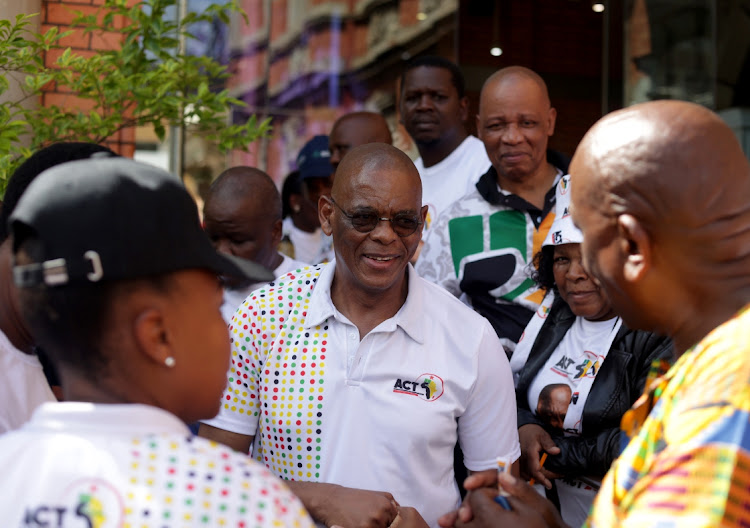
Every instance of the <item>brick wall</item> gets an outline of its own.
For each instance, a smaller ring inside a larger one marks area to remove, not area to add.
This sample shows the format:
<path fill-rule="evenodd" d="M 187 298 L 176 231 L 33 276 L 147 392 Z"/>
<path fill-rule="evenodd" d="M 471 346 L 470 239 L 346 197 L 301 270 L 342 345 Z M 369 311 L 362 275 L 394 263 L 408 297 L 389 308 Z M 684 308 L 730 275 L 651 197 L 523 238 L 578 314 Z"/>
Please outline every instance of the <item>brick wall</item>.
<path fill-rule="evenodd" d="M 92 56 L 99 50 L 113 49 L 120 44 L 120 36 L 116 33 L 90 34 L 84 35 L 83 31 L 71 27 L 71 23 L 77 10 L 85 15 L 97 13 L 105 0 L 42 0 L 41 23 L 41 31 L 45 32 L 54 26 L 58 27 L 60 33 L 73 29 L 71 34 L 60 40 L 61 48 L 50 50 L 45 57 L 46 66 L 53 66 L 65 47 L 69 47 L 79 55 Z M 44 106 L 56 105 L 69 109 L 79 109 L 86 112 L 92 109 L 93 105 L 91 101 L 79 99 L 74 93 L 67 92 L 52 84 L 45 88 L 40 104 Z M 135 149 L 135 128 L 127 128 L 115 134 L 106 141 L 106 145 L 123 156 L 132 157 Z M 120 17 L 116 17 L 113 22 L 114 28 L 121 28 L 125 21 Z"/>

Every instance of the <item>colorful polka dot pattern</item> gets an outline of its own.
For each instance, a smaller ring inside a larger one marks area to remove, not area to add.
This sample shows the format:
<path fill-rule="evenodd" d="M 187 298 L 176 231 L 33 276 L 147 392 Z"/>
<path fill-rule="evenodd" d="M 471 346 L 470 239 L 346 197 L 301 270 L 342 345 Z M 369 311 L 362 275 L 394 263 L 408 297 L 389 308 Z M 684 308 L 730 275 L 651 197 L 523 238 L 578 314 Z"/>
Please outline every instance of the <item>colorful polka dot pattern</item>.
<path fill-rule="evenodd" d="M 255 456 L 276 474 L 286 479 L 316 481 L 320 478 L 321 458 L 321 436 L 323 424 L 324 379 L 328 337 L 328 324 L 307 328 L 305 323 L 311 295 L 322 268 L 318 266 L 305 268 L 289 273 L 257 291 L 240 306 L 229 327 L 232 340 L 232 365 L 222 413 L 237 413 L 258 421 L 256 436 L 260 434 L 260 449 L 256 449 Z"/>
<path fill-rule="evenodd" d="M 250 459 L 227 448 L 200 438 L 185 438 L 174 435 L 135 437 L 130 442 L 128 455 L 119 459 L 127 464 L 127 482 L 123 499 L 124 517 L 123 528 L 182 527 L 210 527 L 265 528 L 287 526 L 309 527 L 311 523 L 301 503 L 278 479 Z"/>

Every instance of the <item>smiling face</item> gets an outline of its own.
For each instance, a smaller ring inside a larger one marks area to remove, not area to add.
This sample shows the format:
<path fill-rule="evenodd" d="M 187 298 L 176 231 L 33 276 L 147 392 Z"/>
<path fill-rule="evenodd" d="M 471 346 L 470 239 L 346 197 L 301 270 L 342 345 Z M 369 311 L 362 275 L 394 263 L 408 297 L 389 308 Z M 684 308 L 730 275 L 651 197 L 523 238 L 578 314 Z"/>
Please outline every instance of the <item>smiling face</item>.
<path fill-rule="evenodd" d="M 418 145 L 429 145 L 447 140 L 454 136 L 458 137 L 463 134 L 468 102 L 465 97 L 460 97 L 453 83 L 450 70 L 438 67 L 420 66 L 405 73 L 400 106 L 401 120 L 410 135 Z"/>
<path fill-rule="evenodd" d="M 606 320 L 614 317 L 609 301 L 600 288 L 586 271 L 583 265 L 581 255 L 581 245 L 576 243 L 555 246 L 553 260 L 553 274 L 558 291 L 560 295 L 570 307 L 574 314 L 592 321 Z"/>
<path fill-rule="evenodd" d="M 333 236 L 336 259 L 336 280 L 348 291 L 358 290 L 372 297 L 400 291 L 405 284 L 407 264 L 415 252 L 421 238 L 421 226 L 412 234 L 402 238 L 394 231 L 391 222 L 380 220 L 372 231 L 364 233 L 356 230 L 342 210 L 349 214 L 375 213 L 379 217 L 392 218 L 399 214 L 416 215 L 423 223 L 428 209 L 421 204 L 421 186 L 418 173 L 408 157 L 393 147 L 382 144 L 369 144 L 353 150 L 340 165 L 332 194 L 338 208 L 328 199 L 321 201 L 321 222 L 324 232 Z"/>
<path fill-rule="evenodd" d="M 482 140 L 493 166 L 501 177 L 516 182 L 522 182 L 545 168 L 548 138 L 554 134 L 556 111 L 550 107 L 548 96 L 538 81 L 521 75 L 510 75 L 488 81 L 481 93 L 479 114 L 477 118 L 478 137 Z"/>

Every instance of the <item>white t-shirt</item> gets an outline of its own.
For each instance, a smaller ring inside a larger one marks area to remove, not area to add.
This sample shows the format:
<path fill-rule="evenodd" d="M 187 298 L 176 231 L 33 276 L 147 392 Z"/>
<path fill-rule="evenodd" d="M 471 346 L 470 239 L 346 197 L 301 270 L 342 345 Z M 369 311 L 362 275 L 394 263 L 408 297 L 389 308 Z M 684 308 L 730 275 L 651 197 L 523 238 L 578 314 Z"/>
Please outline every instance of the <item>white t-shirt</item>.
<path fill-rule="evenodd" d="M 513 382 L 505 353 L 490 324 L 444 290 L 418 277 L 410 265 L 407 300 L 395 316 L 378 325 L 360 341 L 358 328 L 335 308 L 329 294 L 335 268 L 335 262 L 293 272 L 247 298 L 230 324 L 233 345 L 229 384 L 219 416 L 207 423 L 219 428 L 255 437 L 253 454 L 276 474 L 287 479 L 334 483 L 348 487 L 391 492 L 400 504 L 415 507 L 430 526 L 437 526 L 437 517 L 458 507 L 459 495 L 453 471 L 453 448 L 459 438 L 467 468 L 478 471 L 496 467 L 496 456 L 505 456 L 514 461 L 520 456 Z"/>
<path fill-rule="evenodd" d="M 432 222 L 451 204 L 472 190 L 479 179 L 489 168 L 491 163 L 488 157 L 483 143 L 476 137 L 469 135 L 456 149 L 443 160 L 429 168 L 425 168 L 421 156 L 414 162 L 421 177 L 423 189 L 423 204 L 429 205 L 428 215 L 425 229 L 429 229 Z"/>
<path fill-rule="evenodd" d="M 234 313 L 247 296 L 255 290 L 263 286 L 268 283 L 254 283 L 247 287 L 238 289 L 225 288 L 221 312 L 224 319 L 229 325 Z M 273 271 L 275 277 L 279 277 L 287 273 L 307 266 L 307 264 L 283 254 L 279 253 L 283 258 L 282 262 Z"/>
<path fill-rule="evenodd" d="M 318 263 L 327 253 L 330 248 L 329 238 L 318 228 L 312 232 L 308 232 L 300 229 L 295 226 L 291 218 L 288 217 L 283 220 L 283 235 L 288 237 L 294 248 L 294 258 L 299 261 L 309 265 Z"/>
<path fill-rule="evenodd" d="M 56 401 L 43 372 L 42 365 L 36 355 L 26 354 L 14 347 L 3 332 L 0 332 L 0 434 L 18 428 L 30 419 L 34 410 L 43 403 Z"/>
<path fill-rule="evenodd" d="M 546 386 L 564 384 L 570 388 L 570 395 L 576 394 L 578 386 L 583 379 L 595 376 L 603 360 L 594 350 L 598 349 L 597 345 L 605 341 L 611 332 L 616 318 L 603 321 L 589 321 L 582 317 L 577 317 L 574 323 L 565 335 L 555 350 L 529 386 L 528 393 L 528 399 L 531 410 L 534 414 L 538 414 L 540 394 Z"/>
<path fill-rule="evenodd" d="M 600 349 L 603 342 L 607 342 L 617 318 L 595 322 L 578 316 L 570 329 L 529 386 L 528 399 L 532 412 L 546 421 L 545 417 L 557 413 L 559 421 L 564 419 L 571 397 L 579 397 L 579 386 L 584 379 L 594 377 L 605 358 L 595 352 Z M 569 526 L 581 526 L 585 520 L 598 489 L 597 481 L 584 479 L 559 479 L 555 481 L 563 519 Z M 559 403 L 555 404 L 552 400 L 564 397 L 569 401 L 562 408 Z M 579 405 L 584 405 L 589 392 L 585 391 L 580 394 L 581 400 Z M 540 395 L 547 386 L 548 396 L 540 403 Z M 568 435 L 575 435 L 578 431 L 573 430 L 564 432 Z"/>
<path fill-rule="evenodd" d="M 223 446 L 193 436 L 177 417 L 161 409 L 143 405 L 108 405 L 73 402 L 43 404 L 35 413 L 31 421 L 19 430 L 0 436 L 0 472 L 3 484 L 0 496 L 0 513 L 5 527 L 40 526 L 75 528 L 194 526 L 237 526 L 270 528 L 280 526 L 312 527 L 312 523 L 300 502 L 283 483 L 254 461 Z"/>

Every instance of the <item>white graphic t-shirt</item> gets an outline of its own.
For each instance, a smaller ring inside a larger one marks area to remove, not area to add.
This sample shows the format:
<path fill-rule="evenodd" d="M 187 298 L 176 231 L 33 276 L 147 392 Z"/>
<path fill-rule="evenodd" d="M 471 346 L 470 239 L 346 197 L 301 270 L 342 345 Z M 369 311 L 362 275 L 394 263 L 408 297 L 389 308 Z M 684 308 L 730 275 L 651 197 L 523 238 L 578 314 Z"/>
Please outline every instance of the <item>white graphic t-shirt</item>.
<path fill-rule="evenodd" d="M 594 322 L 579 316 L 528 388 L 528 399 L 530 407 L 537 417 L 548 425 L 564 431 L 566 435 L 579 435 L 582 430 L 581 415 L 593 381 L 601 366 L 621 325 L 620 318 Z M 562 518 L 571 526 L 580 526 L 584 521 L 598 489 L 599 482 L 583 477 L 559 479 L 555 481 L 560 502 Z"/>

